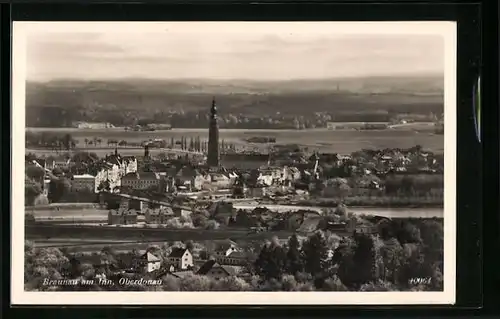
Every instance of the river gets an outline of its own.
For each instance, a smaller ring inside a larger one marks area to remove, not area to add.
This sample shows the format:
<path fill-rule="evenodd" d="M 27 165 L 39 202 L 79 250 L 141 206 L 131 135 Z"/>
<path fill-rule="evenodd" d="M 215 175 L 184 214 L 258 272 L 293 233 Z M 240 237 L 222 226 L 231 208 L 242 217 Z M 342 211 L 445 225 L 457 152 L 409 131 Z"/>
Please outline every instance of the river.
<path fill-rule="evenodd" d="M 359 215 L 373 215 L 390 218 L 431 218 L 435 217 L 439 218 L 443 218 L 444 214 L 443 208 L 390 208 L 368 207 L 349 207 L 347 211 Z M 246 209 L 251 210 L 257 207 L 265 207 L 273 211 L 283 212 L 287 211 L 308 210 L 314 210 L 322 213 L 326 209 L 335 209 L 334 207 L 304 206 L 280 205 L 267 205 L 263 204 L 259 205 L 243 204 L 238 204 L 233 207 L 239 209 Z"/>

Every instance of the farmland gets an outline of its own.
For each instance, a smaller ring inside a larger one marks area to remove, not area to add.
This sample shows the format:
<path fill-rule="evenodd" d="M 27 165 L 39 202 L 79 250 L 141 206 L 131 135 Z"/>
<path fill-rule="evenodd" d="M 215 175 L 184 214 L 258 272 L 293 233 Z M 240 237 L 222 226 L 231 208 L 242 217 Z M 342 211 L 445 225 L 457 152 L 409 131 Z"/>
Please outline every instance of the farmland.
<path fill-rule="evenodd" d="M 248 137 L 263 136 L 276 138 L 276 144 L 297 144 L 323 152 L 334 152 L 344 154 L 352 153 L 361 149 L 406 148 L 421 145 L 426 149 L 439 153 L 443 153 L 444 141 L 443 135 L 435 134 L 431 127 L 423 125 L 419 128 L 411 127 L 400 127 L 392 129 L 359 131 L 355 130 L 336 130 L 318 129 L 296 130 L 254 130 L 220 129 L 220 139 L 238 146 L 259 146 L 245 141 Z M 143 132 L 134 132 L 121 129 L 95 129 L 55 128 L 28 128 L 27 131 L 38 132 L 46 132 L 69 133 L 78 141 L 78 148 L 84 148 L 84 139 L 91 140 L 95 138 L 103 139 L 103 147 L 90 147 L 86 150 L 102 155 L 107 154 L 113 149 L 106 146 L 106 139 L 126 140 L 128 142 L 140 142 L 146 140 L 159 138 L 168 141 L 172 138 L 179 139 L 183 136 L 189 139 L 199 136 L 203 138 L 208 136 L 208 129 L 176 129 L 165 131 Z M 125 155 L 138 155 L 143 153 L 143 149 L 122 147 L 119 152 Z M 49 155 L 54 152 L 50 150 L 36 150 L 37 155 L 45 152 Z M 153 150 L 153 154 L 161 150 Z M 27 148 L 27 152 L 34 151 Z"/>

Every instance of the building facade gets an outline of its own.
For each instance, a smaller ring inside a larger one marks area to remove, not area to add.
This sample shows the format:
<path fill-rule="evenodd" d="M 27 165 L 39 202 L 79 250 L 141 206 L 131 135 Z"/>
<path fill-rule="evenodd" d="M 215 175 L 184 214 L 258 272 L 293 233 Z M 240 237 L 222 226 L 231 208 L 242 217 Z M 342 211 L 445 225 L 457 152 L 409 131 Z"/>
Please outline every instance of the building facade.
<path fill-rule="evenodd" d="M 153 172 L 136 172 L 127 174 L 121 178 L 121 186 L 133 189 L 147 189 L 155 187 L 159 189 L 160 182 L 160 178 L 158 174 Z"/>
<path fill-rule="evenodd" d="M 95 189 L 96 179 L 97 178 L 89 174 L 84 174 L 82 175 L 74 175 L 71 183 L 71 187 L 72 191 L 88 191 L 93 192 Z"/>
<path fill-rule="evenodd" d="M 167 260 L 168 263 L 174 266 L 176 270 L 185 270 L 190 268 L 194 266 L 193 260 L 193 256 L 190 251 L 186 248 L 181 248 L 175 247 L 172 251 L 168 257 Z"/>

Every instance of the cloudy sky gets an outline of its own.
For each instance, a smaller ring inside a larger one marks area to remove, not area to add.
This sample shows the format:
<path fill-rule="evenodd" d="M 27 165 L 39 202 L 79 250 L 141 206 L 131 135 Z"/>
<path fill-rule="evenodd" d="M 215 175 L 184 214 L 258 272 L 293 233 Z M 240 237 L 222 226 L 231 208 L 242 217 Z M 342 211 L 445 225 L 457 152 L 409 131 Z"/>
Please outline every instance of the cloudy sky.
<path fill-rule="evenodd" d="M 26 68 L 28 80 L 48 80 L 60 78 L 93 79 L 125 78 L 129 77 L 170 79 L 191 78 L 278 80 L 311 78 L 315 79 L 340 77 L 386 75 L 413 75 L 444 74 L 444 39 L 438 34 L 420 34 L 359 32 L 347 34 L 337 27 L 329 31 L 324 26 L 317 32 L 310 28 L 297 26 L 291 27 L 284 24 L 278 28 L 241 26 L 236 23 L 223 25 L 190 24 L 169 25 L 160 25 L 142 30 L 135 26 L 127 32 L 123 28 L 106 26 L 87 28 L 33 28 L 26 35 Z"/>

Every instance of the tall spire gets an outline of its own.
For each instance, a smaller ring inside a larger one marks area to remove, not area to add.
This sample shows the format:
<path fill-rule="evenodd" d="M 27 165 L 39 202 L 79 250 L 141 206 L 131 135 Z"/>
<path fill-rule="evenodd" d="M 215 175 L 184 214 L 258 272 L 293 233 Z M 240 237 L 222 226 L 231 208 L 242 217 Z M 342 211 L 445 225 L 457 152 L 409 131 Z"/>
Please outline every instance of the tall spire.
<path fill-rule="evenodd" d="M 215 99 L 215 97 L 213 97 L 212 102 L 210 113 L 210 115 L 212 119 L 216 118 L 217 114 L 217 109 Z"/>
<path fill-rule="evenodd" d="M 212 104 L 210 112 L 209 131 L 209 135 L 207 160 L 207 164 L 211 167 L 219 167 L 219 130 L 217 120 L 217 110 L 215 102 L 215 96 L 212 101 Z"/>

